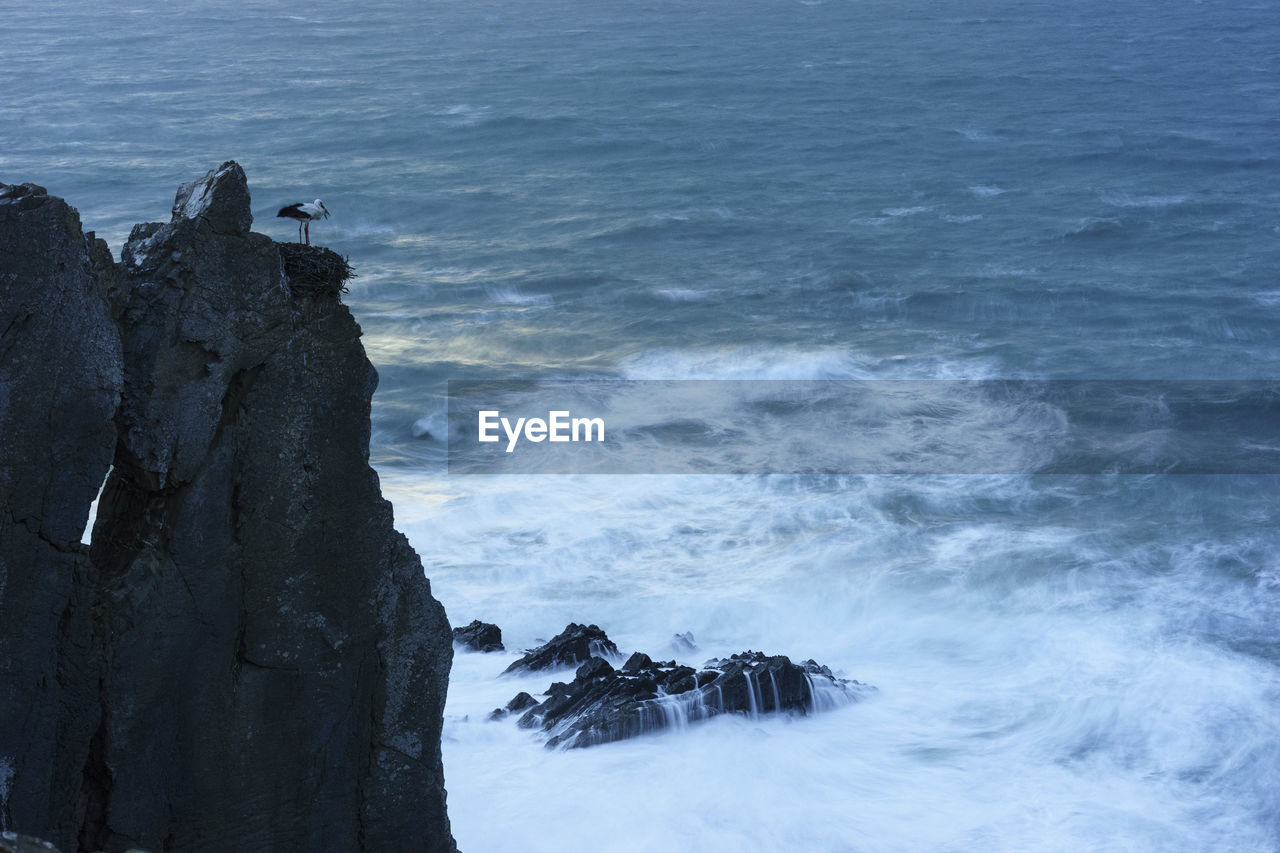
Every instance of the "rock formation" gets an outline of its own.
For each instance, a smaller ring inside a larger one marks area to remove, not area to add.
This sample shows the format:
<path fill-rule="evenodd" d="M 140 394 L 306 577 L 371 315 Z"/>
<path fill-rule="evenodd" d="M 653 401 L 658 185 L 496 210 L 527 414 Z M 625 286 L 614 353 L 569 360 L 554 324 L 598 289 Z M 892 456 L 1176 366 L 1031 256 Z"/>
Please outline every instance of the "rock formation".
<path fill-rule="evenodd" d="M 454 643 L 471 650 L 487 653 L 505 650 L 502 640 L 501 630 L 497 625 L 482 622 L 478 620 L 474 620 L 466 626 L 453 629 L 452 634 Z"/>
<path fill-rule="evenodd" d="M 749 651 L 726 658 L 708 660 L 700 670 L 673 661 L 655 662 L 645 653 L 634 652 L 618 670 L 601 656 L 589 656 L 576 670 L 572 682 L 553 682 L 547 690 L 547 698 L 540 703 L 527 693 L 520 693 L 505 706 L 490 713 L 488 720 L 497 720 L 523 710 L 519 725 L 548 733 L 547 748 L 573 748 L 603 744 L 669 728 L 684 728 L 689 724 L 723 714 L 740 714 L 754 718 L 765 714 L 786 713 L 806 714 L 835 708 L 858 700 L 874 687 L 834 676 L 830 669 L 811 660 L 796 665 L 787 657 Z M 558 648 L 564 660 L 566 647 L 585 642 L 588 632 L 601 650 L 601 638 L 608 643 L 603 631 L 574 624 L 551 642 L 529 654 L 543 660 Z"/>
<path fill-rule="evenodd" d="M 440 730 L 452 645 L 447 622 L 368 465 L 369 407 L 377 377 L 359 342 L 359 328 L 332 288 L 291 289 L 278 244 L 252 231 L 246 179 L 238 164 L 228 163 L 179 190 L 170 222 L 136 225 L 124 250 L 110 301 L 119 329 L 116 379 L 97 382 L 110 394 L 123 383 L 118 409 L 111 398 L 103 428 L 110 448 L 114 408 L 115 455 L 97 453 L 72 506 L 81 526 L 108 459 L 114 467 L 101 498 L 89 559 L 63 583 L 71 604 L 51 611 L 59 618 L 23 631 L 24 649 L 66 658 L 90 672 L 91 701 L 62 699 L 53 742 L 68 753 L 65 764 L 51 760 L 52 779 L 37 778 L 31 759 L 14 769 L 3 799 L 11 815 L 2 828 L 43 835 L 65 849 L 413 851 L 452 851 L 440 757 Z M 61 419 L 51 411 L 9 411 L 3 415 L 28 429 Z M 49 805 L 16 813 L 11 804 L 42 795 Z M 35 348 L 37 342 L 5 332 L 4 347 Z M 70 466 L 46 449 L 55 476 L 66 480 Z M 0 584 L 0 608 L 27 607 Z M 80 538 L 73 523 L 58 531 L 59 542 Z M 2 480 L 6 497 L 32 493 Z M 89 442 L 71 433 L 68 444 L 83 449 Z M 38 286 L 20 269 L 24 290 Z"/>
<path fill-rule="evenodd" d="M 674 633 L 670 645 L 672 650 L 681 655 L 692 653 L 698 649 L 692 632 Z"/>
<path fill-rule="evenodd" d="M 528 651 L 522 658 L 512 663 L 504 672 L 534 671 L 551 668 L 574 666 L 600 656 L 615 656 L 619 654 L 617 647 L 598 626 L 570 623 L 562 632 L 543 645 Z"/>
<path fill-rule="evenodd" d="M 500 720 L 513 713 L 526 710 L 539 704 L 529 693 L 523 691 L 519 693 L 502 708 L 496 708 L 488 715 L 487 719 L 491 721 Z"/>

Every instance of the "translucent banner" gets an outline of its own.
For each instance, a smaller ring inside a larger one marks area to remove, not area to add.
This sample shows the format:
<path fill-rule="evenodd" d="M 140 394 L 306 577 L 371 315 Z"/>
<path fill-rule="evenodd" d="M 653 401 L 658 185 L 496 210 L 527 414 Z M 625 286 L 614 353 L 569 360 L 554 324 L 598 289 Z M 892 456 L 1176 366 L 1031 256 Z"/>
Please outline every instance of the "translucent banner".
<path fill-rule="evenodd" d="M 536 380 L 449 382 L 448 441 L 450 474 L 1120 474 L 1280 474 L 1280 382 L 1217 380 L 1160 381 L 906 380 L 788 381 L 770 380 Z"/>

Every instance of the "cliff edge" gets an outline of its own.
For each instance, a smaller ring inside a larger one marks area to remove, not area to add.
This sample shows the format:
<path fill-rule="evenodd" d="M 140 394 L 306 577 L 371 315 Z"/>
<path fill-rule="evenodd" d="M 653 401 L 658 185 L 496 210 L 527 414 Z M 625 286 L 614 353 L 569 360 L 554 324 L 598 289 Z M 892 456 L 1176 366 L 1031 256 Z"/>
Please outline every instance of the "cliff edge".
<path fill-rule="evenodd" d="M 42 748 L 6 765 L 9 726 L 29 712 L 0 705 L 0 827 L 46 837 L 68 850 L 452 851 L 440 754 L 440 730 L 452 648 L 448 623 L 368 464 L 369 406 L 377 378 L 359 342 L 360 329 L 332 288 L 291 289 L 278 243 L 252 231 L 247 182 L 239 165 L 229 162 L 179 189 L 170 222 L 135 226 L 116 268 L 82 248 L 73 284 L 98 295 L 88 316 L 115 318 L 89 336 L 100 346 L 81 360 L 117 364 L 117 371 L 67 368 L 111 399 L 106 420 L 75 419 L 112 452 L 69 457 L 39 448 L 64 436 L 56 408 L 13 407 L 14 395 L 0 397 L 6 448 L 0 480 L 10 524 L 31 528 L 31 511 L 14 512 L 32 489 L 21 479 L 31 457 L 8 453 L 10 435 L 30 435 L 36 458 L 50 457 L 48 478 L 91 484 L 63 500 L 83 528 L 95 490 L 111 464 L 87 556 L 74 522 L 57 534 L 71 546 L 58 566 L 36 567 L 4 541 L 0 597 L 4 659 L 54 661 L 0 674 L 7 685 L 66 685 L 66 696 L 48 694 Z M 1 313 L 13 295 L 48 290 L 26 267 L 16 268 L 0 253 Z M 65 353 L 11 325 L 0 312 L 3 350 L 33 351 L 56 363 Z M 28 230 L 14 230 L 0 203 L 0 239 L 31 246 Z M 90 327 L 78 318 L 49 324 L 78 341 Z M 23 590 L 35 576 L 47 587 L 38 606 Z M 12 383 L 7 354 L 0 372 L 0 396 Z M 53 266 L 54 255 L 42 250 L 27 267 Z M 78 431 L 66 440 L 77 449 L 91 446 Z M 9 631 L 11 613 L 31 626 Z"/>

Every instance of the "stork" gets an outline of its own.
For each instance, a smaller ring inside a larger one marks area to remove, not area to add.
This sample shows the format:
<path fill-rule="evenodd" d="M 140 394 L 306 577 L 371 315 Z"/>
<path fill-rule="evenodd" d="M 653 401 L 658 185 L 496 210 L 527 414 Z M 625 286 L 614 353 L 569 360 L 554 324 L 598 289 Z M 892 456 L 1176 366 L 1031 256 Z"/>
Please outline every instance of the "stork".
<path fill-rule="evenodd" d="M 320 199 L 316 199 L 313 203 L 298 202 L 284 207 L 279 210 L 277 217 L 289 218 L 299 220 L 299 243 L 303 242 L 304 228 L 306 244 L 310 246 L 309 235 L 309 225 L 312 220 L 328 218 L 330 214 Z"/>

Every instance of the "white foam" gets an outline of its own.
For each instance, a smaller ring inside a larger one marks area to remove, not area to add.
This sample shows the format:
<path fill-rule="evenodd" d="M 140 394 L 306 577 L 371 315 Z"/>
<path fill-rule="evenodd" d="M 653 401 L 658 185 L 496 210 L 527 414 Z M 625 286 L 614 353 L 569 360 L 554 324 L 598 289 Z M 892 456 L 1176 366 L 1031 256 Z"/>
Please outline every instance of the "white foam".
<path fill-rule="evenodd" d="M 621 375 L 628 379 L 833 379 L 871 378 L 871 373 L 857 357 L 846 351 L 832 349 L 806 350 L 757 347 L 736 347 L 716 350 L 649 350 L 623 360 L 618 367 Z"/>
<path fill-rule="evenodd" d="M 656 291 L 659 295 L 673 302 L 693 302 L 706 300 L 714 294 L 714 291 L 683 288 L 667 288 Z"/>
<path fill-rule="evenodd" d="M 522 306 L 551 306 L 554 301 L 552 296 L 548 294 L 528 294 L 522 293 L 513 288 L 490 287 L 486 289 L 486 295 L 493 303 Z"/>
<path fill-rule="evenodd" d="M 956 132 L 960 133 L 966 140 L 978 142 L 992 141 L 996 141 L 1001 138 L 997 135 L 980 129 L 970 128 L 965 129 L 958 129 Z"/>
<path fill-rule="evenodd" d="M 1148 209 L 1169 207 L 1183 204 L 1189 200 L 1189 195 L 1167 195 L 1135 196 L 1123 193 L 1108 193 L 1101 196 L 1102 200 L 1111 206 L 1123 208 L 1144 208 Z"/>
<path fill-rule="evenodd" d="M 430 438 L 440 441 L 447 441 L 448 431 L 448 424 L 447 411 L 442 409 L 423 416 L 414 421 L 411 432 L 412 436 L 419 439 Z"/>
<path fill-rule="evenodd" d="M 885 215 L 896 218 L 900 217 L 917 215 L 934 209 L 929 206 L 912 206 L 908 207 L 887 208 L 882 211 Z"/>
<path fill-rule="evenodd" d="M 445 108 L 434 114 L 451 120 L 451 123 L 464 126 L 473 126 L 488 118 L 492 113 L 492 107 L 488 105 L 456 104 Z"/>
<path fill-rule="evenodd" d="M 961 362 L 934 355 L 870 355 L 837 348 L 805 349 L 780 347 L 743 346 L 718 349 L 648 350 L 622 360 L 618 368 L 622 378 L 634 380 L 678 380 L 701 379 L 746 380 L 855 380 L 878 379 L 979 379 L 1000 376 L 1003 371 L 1000 363 L 992 359 L 969 359 Z M 865 296 L 868 305 L 900 303 L 903 298 L 895 296 Z"/>
<path fill-rule="evenodd" d="M 678 836 L 694 847 L 757 849 L 970 849 L 992 839 L 1004 850 L 1082 850 L 1110 842 L 1136 850 L 1212 849 L 1225 837 L 1237 848 L 1266 847 L 1265 829 L 1254 818 L 1280 779 L 1280 722 L 1273 713 L 1280 682 L 1265 661 L 1190 640 L 1183 630 L 1209 602 L 1231 600 L 1206 580 L 1205 567 L 1242 559 L 1264 544 L 1190 548 L 1176 536 L 1147 546 L 1125 540 L 1126 521 L 1113 512 L 1070 511 L 1056 524 L 1037 519 L 1037 509 L 1080 502 L 1076 484 L 1011 477 L 847 478 L 827 485 L 789 477 L 585 477 L 385 478 L 384 486 L 456 625 L 477 617 L 502 625 L 509 650 L 526 647 L 577 620 L 600 623 L 623 651 L 664 649 L 673 631 L 693 630 L 701 646 L 692 664 L 751 648 L 815 659 L 879 689 L 856 704 L 827 708 L 840 698 L 814 689 L 812 718 L 714 718 L 685 732 L 551 754 L 527 730 L 479 719 L 520 690 L 543 691 L 556 675 L 496 679 L 513 655 L 458 655 L 450 690 L 445 752 L 451 814 L 461 847 L 504 850 L 505 837 L 532 849 L 612 849 L 608 838 L 657 845 Z M 816 824 L 804 818 L 813 802 L 851 797 L 865 808 L 833 811 Z M 755 835 L 709 817 L 750 809 Z M 655 714 L 679 714 L 684 706 L 674 698 L 655 705 Z M 931 803 L 930 820 L 919 820 L 919 802 Z M 644 809 L 615 809 L 617 802 L 644 802 Z"/>

